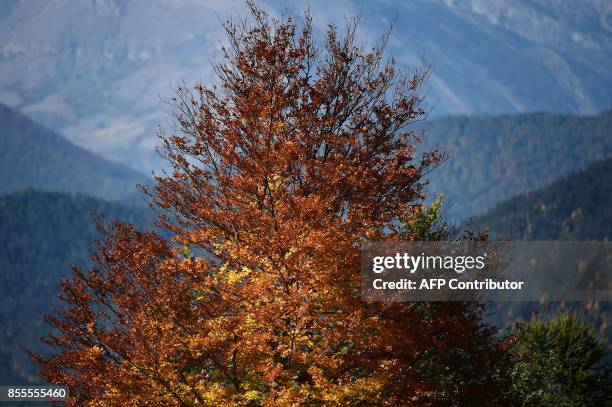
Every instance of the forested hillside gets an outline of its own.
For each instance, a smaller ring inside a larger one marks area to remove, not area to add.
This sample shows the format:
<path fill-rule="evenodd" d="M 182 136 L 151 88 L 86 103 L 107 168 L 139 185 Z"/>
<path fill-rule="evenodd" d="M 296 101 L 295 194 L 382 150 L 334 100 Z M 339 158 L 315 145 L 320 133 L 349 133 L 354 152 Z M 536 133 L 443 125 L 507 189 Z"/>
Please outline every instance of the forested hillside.
<path fill-rule="evenodd" d="M 488 228 L 491 238 L 496 239 L 527 240 L 610 240 L 612 234 L 612 158 L 592 164 L 583 170 L 565 177 L 544 188 L 510 198 L 496 205 L 482 216 L 476 219 L 476 224 Z M 558 303 L 515 302 L 495 304 L 495 310 L 491 314 L 491 321 L 500 326 L 505 326 L 517 319 L 529 320 L 535 312 L 542 319 L 554 318 L 562 310 L 569 310 L 574 314 L 594 325 L 600 334 L 612 340 L 611 304 L 604 302 L 580 302 Z"/>
<path fill-rule="evenodd" d="M 605 159 L 612 155 L 612 109 L 596 116 L 580 116 L 565 114 L 538 113 L 514 115 L 472 117 L 462 116 L 433 120 L 422 124 L 426 131 L 425 142 L 426 147 L 438 146 L 449 152 L 449 160 L 431 173 L 430 191 L 444 193 L 450 203 L 449 216 L 455 219 L 464 219 L 470 216 L 479 215 L 499 202 L 512 196 L 545 186 L 564 176 L 583 168 L 592 162 Z"/>
<path fill-rule="evenodd" d="M 478 222 L 487 226 L 493 238 L 510 238 L 516 240 L 610 240 L 612 236 L 612 168 L 612 158 L 592 164 L 586 169 L 565 177 L 544 188 L 511 198 L 498 204 L 479 218 Z"/>
<path fill-rule="evenodd" d="M 34 188 L 44 190 L 86 194 L 112 200 L 123 200 L 134 199 L 137 195 L 136 184 L 149 182 L 147 177 L 121 164 L 109 162 L 71 143 L 58 134 L 37 124 L 20 113 L 0 104 L 0 193 L 5 193 L 24 188 Z"/>
<path fill-rule="evenodd" d="M 65 194 L 34 191 L 23 191 L 0 197 L 0 296 L 0 385 L 23 384 L 37 380 L 31 363 L 21 348 L 33 347 L 40 350 L 41 345 L 38 339 L 49 330 L 42 317 L 51 311 L 54 300 L 57 296 L 59 282 L 70 275 L 69 264 L 90 265 L 89 252 L 92 242 L 98 235 L 90 210 L 94 210 L 109 220 L 114 218 L 133 222 L 138 225 L 147 225 L 152 218 L 147 207 L 127 207 L 84 196 L 73 196 Z"/>

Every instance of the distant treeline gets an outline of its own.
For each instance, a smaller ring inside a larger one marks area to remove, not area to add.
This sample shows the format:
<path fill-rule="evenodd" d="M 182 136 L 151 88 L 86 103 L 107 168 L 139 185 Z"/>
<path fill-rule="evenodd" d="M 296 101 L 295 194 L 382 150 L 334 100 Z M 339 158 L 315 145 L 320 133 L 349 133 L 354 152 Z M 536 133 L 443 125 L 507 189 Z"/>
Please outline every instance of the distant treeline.
<path fill-rule="evenodd" d="M 111 200 L 134 201 L 138 195 L 136 184 L 149 182 L 149 178 L 124 165 L 108 161 L 90 152 L 71 143 L 59 134 L 42 126 L 16 111 L 0 103 L 0 195 L 24 188 L 32 188 L 49 191 L 60 191 L 85 194 Z"/>

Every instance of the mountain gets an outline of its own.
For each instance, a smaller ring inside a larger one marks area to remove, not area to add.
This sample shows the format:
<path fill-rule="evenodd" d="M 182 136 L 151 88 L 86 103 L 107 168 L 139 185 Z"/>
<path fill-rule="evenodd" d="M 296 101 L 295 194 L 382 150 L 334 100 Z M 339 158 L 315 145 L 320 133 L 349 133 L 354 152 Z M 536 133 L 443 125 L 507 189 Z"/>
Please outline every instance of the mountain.
<path fill-rule="evenodd" d="M 70 277 L 69 263 L 84 266 L 91 264 L 89 253 L 93 240 L 99 237 L 95 224 L 89 211 L 94 210 L 105 217 L 107 221 L 114 219 L 129 221 L 143 228 L 152 221 L 152 213 L 144 207 L 129 207 L 81 195 L 70 195 L 61 193 L 33 191 L 18 192 L 0 197 L 0 256 L 0 385 L 16 385 L 37 382 L 36 369 L 22 350 L 27 348 L 43 351 L 44 347 L 39 340 L 50 330 L 42 318 L 55 307 L 60 280 Z"/>
<path fill-rule="evenodd" d="M 160 100 L 171 96 L 173 87 L 183 79 L 189 85 L 211 81 L 210 61 L 219 59 L 219 41 L 225 41 L 220 21 L 246 15 L 244 1 L 162 0 L 87 0 L 22 2 L 11 0 L 0 4 L 0 101 L 19 109 L 49 127 L 59 131 L 77 144 L 106 157 L 142 170 L 159 168 L 160 162 L 153 149 L 158 124 L 165 126 L 167 118 Z M 361 40 L 371 44 L 395 21 L 388 49 L 400 64 L 410 67 L 420 64 L 422 56 L 433 67 L 427 90 L 427 102 L 438 116 L 449 114 L 492 114 L 534 111 L 597 113 L 612 106 L 612 3 L 607 0 L 483 0 L 341 1 L 305 0 L 294 2 L 262 0 L 264 6 L 276 17 L 289 5 L 299 14 L 309 3 L 319 36 L 330 21 L 344 26 L 344 16 L 361 15 Z"/>
<path fill-rule="evenodd" d="M 136 184 L 149 182 L 147 177 L 121 164 L 110 162 L 74 145 L 58 134 L 37 124 L 20 113 L 0 104 L 0 194 L 23 188 L 33 188 L 87 194 L 113 200 L 125 200 L 134 199 L 137 195 Z"/>
<path fill-rule="evenodd" d="M 431 185 L 427 188 L 433 193 L 444 193 L 450 205 L 448 212 L 449 218 L 462 220 L 473 215 L 479 215 L 500 201 L 515 195 L 546 186 L 561 177 L 583 168 L 591 162 L 604 159 L 612 155 L 612 109 L 601 114 L 592 116 L 581 116 L 566 114 L 534 113 L 513 115 L 483 116 L 470 117 L 466 116 L 449 117 L 433 120 L 418 127 L 425 129 L 424 148 L 440 147 L 449 153 L 449 159 L 430 174 Z"/>
<path fill-rule="evenodd" d="M 592 164 L 583 170 L 565 177 L 544 188 L 511 198 L 496 205 L 482 216 L 478 218 L 478 222 L 487 225 L 491 236 L 495 238 L 502 238 L 506 237 L 517 240 L 610 240 L 612 236 L 612 174 L 612 158 Z"/>
<path fill-rule="evenodd" d="M 612 158 L 590 164 L 586 169 L 566 176 L 543 188 L 518 195 L 499 203 L 475 220 L 476 225 L 487 227 L 493 239 L 528 240 L 591 240 L 598 241 L 611 239 L 612 231 Z M 602 336 L 608 339 L 608 350 L 612 352 L 612 302 L 569 302 L 515 302 L 491 304 L 490 321 L 500 327 L 507 326 L 517 319 L 529 320 L 536 314 L 538 319 L 546 320 L 558 316 L 560 312 L 569 312 L 592 324 Z M 607 360 L 612 363 L 612 353 Z"/>

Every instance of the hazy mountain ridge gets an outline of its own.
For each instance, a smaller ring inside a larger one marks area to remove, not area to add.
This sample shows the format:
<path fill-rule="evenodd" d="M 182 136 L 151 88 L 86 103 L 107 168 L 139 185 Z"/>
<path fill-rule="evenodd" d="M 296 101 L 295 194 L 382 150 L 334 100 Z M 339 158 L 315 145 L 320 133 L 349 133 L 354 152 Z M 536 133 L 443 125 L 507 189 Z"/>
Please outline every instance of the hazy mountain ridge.
<path fill-rule="evenodd" d="M 444 193 L 450 206 L 448 215 L 455 220 L 463 220 L 470 216 L 479 215 L 499 202 L 512 196 L 545 186 L 564 176 L 584 168 L 592 162 L 605 159 L 612 155 L 612 109 L 599 115 L 585 116 L 565 114 L 537 113 L 475 117 L 461 116 L 441 118 L 415 126 L 416 130 L 425 129 L 424 149 L 438 147 L 450 153 L 448 160 L 430 174 L 431 183 L 427 189 L 433 194 Z"/>
<path fill-rule="evenodd" d="M 5 193 L 25 188 L 34 188 L 46 190 L 88 194 L 113 200 L 126 200 L 135 198 L 137 194 L 136 184 L 149 182 L 147 177 L 124 165 L 110 162 L 92 153 L 72 144 L 60 135 L 37 124 L 20 113 L 0 104 L 0 193 Z"/>
<path fill-rule="evenodd" d="M 154 149 L 157 126 L 167 124 L 160 99 L 172 94 L 171 85 L 183 78 L 189 84 L 211 80 L 210 61 L 218 57 L 218 42 L 224 38 L 219 21 L 244 12 L 244 3 L 240 1 L 157 1 L 91 0 L 58 2 L 48 1 L 3 3 L 0 11 L 0 101 L 18 108 L 47 126 L 60 131 L 74 142 L 104 156 L 143 170 L 158 168 L 160 163 Z M 612 105 L 612 4 L 601 0 L 560 2 L 549 0 L 446 0 L 399 2 L 376 1 L 363 3 L 346 0 L 330 2 L 304 0 L 290 4 L 298 14 L 309 2 L 318 28 L 323 29 L 330 20 L 342 25 L 344 15 L 362 15 L 362 38 L 371 45 L 398 13 L 389 51 L 403 64 L 414 67 L 423 56 L 433 67 L 427 99 L 435 115 L 464 113 L 470 114 L 535 111 L 596 113 Z M 262 2 L 275 15 L 287 5 L 275 0 Z"/>
<path fill-rule="evenodd" d="M 583 170 L 563 178 L 544 188 L 511 198 L 497 204 L 478 219 L 478 223 L 486 225 L 492 238 L 510 238 L 516 240 L 610 240 L 612 236 L 612 178 L 612 158 L 591 164 Z"/>

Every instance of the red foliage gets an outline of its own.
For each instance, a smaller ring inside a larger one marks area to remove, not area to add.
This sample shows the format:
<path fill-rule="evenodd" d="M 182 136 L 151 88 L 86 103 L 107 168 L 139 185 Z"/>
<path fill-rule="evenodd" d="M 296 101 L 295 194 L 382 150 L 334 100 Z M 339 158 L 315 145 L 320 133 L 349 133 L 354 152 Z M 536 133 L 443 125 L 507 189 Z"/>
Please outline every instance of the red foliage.
<path fill-rule="evenodd" d="M 52 357 L 35 356 L 45 380 L 69 386 L 74 397 L 69 405 L 311 405 L 372 405 L 482 403 L 495 397 L 492 372 L 500 354 L 493 330 L 481 324 L 480 304 L 366 303 L 360 300 L 359 245 L 365 240 L 393 240 L 401 237 L 393 221 L 420 210 L 424 175 L 443 159 L 439 151 L 416 156 L 415 149 L 420 137 L 406 127 L 425 116 L 420 90 L 428 69 L 406 75 L 382 57 L 386 38 L 369 52 L 355 45 L 355 24 L 340 38 L 331 26 L 322 47 L 316 47 L 308 14 L 300 31 L 292 19 L 272 20 L 251 3 L 252 24 L 226 25 L 229 41 L 223 64 L 217 65 L 217 86 L 197 86 L 194 93 L 180 86 L 173 102 L 178 134 L 161 136 L 162 150 L 172 167 L 172 173 L 157 177 L 155 187 L 145 190 L 165 213 L 158 221 L 173 233 L 173 245 L 152 232 L 142 233 L 120 222 L 108 230 L 96 256 L 99 267 L 86 273 L 76 267 L 74 279 L 61 286 L 67 307 L 51 319 L 58 333 L 47 340 L 58 349 Z"/>

